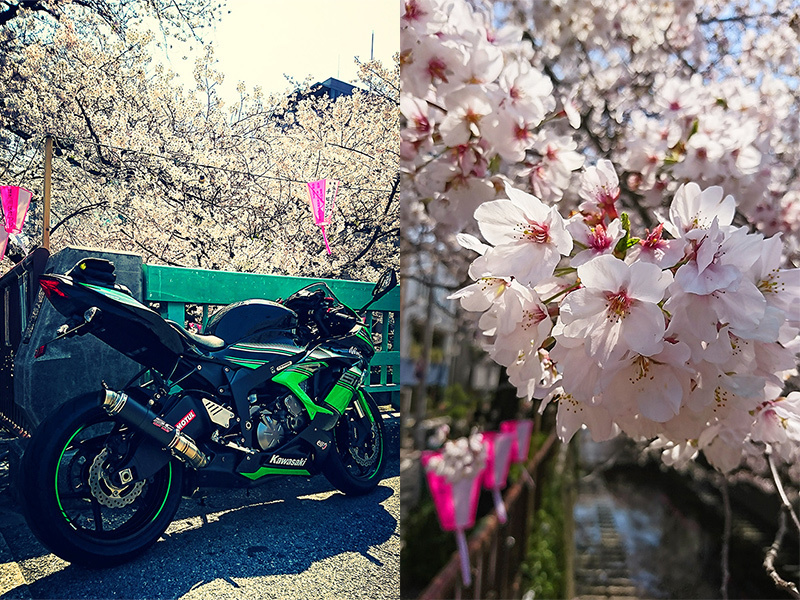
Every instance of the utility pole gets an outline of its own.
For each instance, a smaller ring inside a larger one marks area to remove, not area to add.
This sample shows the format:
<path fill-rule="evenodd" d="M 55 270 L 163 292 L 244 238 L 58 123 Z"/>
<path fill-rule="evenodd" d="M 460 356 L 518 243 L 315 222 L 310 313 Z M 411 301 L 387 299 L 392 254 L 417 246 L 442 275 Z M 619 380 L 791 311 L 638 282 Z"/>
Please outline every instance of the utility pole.
<path fill-rule="evenodd" d="M 424 334 L 423 345 L 420 368 L 416 374 L 420 377 L 416 387 L 413 400 L 414 410 L 414 424 L 413 435 L 416 449 L 425 449 L 425 432 L 423 428 L 423 422 L 426 417 L 428 400 L 428 377 L 430 370 L 430 364 L 434 333 L 434 322 L 433 315 L 435 300 L 435 290 L 432 276 L 431 280 L 427 282 L 428 288 L 425 322 L 426 328 Z"/>
<path fill-rule="evenodd" d="M 44 204 L 43 227 L 43 235 L 42 246 L 49 251 L 50 247 L 50 214 L 51 192 L 52 163 L 53 151 L 53 136 L 47 135 L 45 142 L 44 188 Z"/>

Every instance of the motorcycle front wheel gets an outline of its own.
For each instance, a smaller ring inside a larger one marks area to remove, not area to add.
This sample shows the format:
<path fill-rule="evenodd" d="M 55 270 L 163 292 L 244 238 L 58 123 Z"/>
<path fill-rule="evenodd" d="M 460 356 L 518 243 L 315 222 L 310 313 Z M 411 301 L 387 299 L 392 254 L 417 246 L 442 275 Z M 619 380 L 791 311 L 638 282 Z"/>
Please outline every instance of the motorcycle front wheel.
<path fill-rule="evenodd" d="M 20 483 L 26 521 L 37 538 L 52 552 L 67 561 L 89 567 L 104 567 L 119 564 L 135 557 L 157 541 L 172 520 L 181 500 L 183 469 L 174 459 L 148 479 L 120 486 L 111 483 L 107 468 L 115 455 L 122 450 L 132 434 L 112 419 L 99 405 L 97 392 L 67 401 L 39 425 L 23 455 Z"/>
<path fill-rule="evenodd" d="M 334 429 L 334 447 L 331 451 L 322 472 L 330 483 L 343 492 L 350 495 L 363 495 L 373 490 L 382 478 L 386 466 L 384 425 L 380 411 L 374 399 L 363 390 L 358 390 L 358 395 L 341 416 Z"/>

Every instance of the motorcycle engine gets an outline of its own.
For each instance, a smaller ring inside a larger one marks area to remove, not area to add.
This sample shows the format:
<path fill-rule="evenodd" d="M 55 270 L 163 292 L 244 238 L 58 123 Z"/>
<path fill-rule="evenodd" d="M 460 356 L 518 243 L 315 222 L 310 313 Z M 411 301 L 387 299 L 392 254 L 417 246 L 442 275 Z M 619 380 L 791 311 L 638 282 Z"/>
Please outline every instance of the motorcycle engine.
<path fill-rule="evenodd" d="M 287 394 L 267 405 L 257 405 L 251 406 L 251 417 L 257 422 L 256 427 L 257 440 L 262 450 L 269 450 L 283 443 L 291 436 L 297 433 L 304 428 L 308 421 L 307 415 L 300 400 L 291 394 Z"/>

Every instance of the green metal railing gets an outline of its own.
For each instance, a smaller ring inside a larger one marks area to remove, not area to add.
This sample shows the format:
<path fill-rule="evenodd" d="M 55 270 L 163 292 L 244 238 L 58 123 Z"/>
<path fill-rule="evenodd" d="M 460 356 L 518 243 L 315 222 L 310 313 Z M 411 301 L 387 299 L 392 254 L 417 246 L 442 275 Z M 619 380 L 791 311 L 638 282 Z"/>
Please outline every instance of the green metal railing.
<path fill-rule="evenodd" d="M 159 302 L 161 316 L 185 325 L 185 313 L 187 304 L 202 306 L 202 324 L 204 328 L 214 307 L 249 299 L 277 300 L 286 298 L 296 291 L 318 281 L 324 281 L 340 301 L 350 307 L 360 307 L 367 303 L 371 297 L 372 283 L 343 280 L 305 278 L 162 266 L 144 264 L 143 268 L 144 302 Z M 371 376 L 366 389 L 371 393 L 390 394 L 392 405 L 399 407 L 399 381 L 400 357 L 399 348 L 395 346 L 395 333 L 399 324 L 400 293 L 397 287 L 371 306 L 366 316 L 367 322 L 373 329 L 373 336 L 381 338 L 375 342 L 377 351 L 371 362 Z"/>

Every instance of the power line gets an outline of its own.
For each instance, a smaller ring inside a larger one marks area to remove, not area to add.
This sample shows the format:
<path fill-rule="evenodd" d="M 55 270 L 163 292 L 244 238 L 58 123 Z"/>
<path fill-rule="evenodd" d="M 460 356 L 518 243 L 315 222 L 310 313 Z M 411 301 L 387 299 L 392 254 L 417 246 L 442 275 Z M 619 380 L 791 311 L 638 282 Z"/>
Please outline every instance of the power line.
<path fill-rule="evenodd" d="M 279 177 L 263 174 L 256 174 L 246 171 L 192 162 L 179 158 L 180 154 L 176 152 L 173 157 L 168 156 L 161 154 L 139 150 L 135 150 L 123 147 L 100 142 L 94 140 L 80 139 L 70 136 L 61 136 L 54 134 L 52 135 L 56 140 L 61 139 L 72 144 L 81 144 L 110 149 L 132 154 L 151 157 L 169 161 L 179 161 L 185 166 L 220 171 L 232 174 L 248 176 L 254 179 L 267 179 L 301 184 L 305 185 L 309 182 L 283 177 Z M 371 188 L 366 188 L 342 184 L 339 184 L 340 188 L 348 189 L 358 191 L 365 191 L 391 193 L 391 189 Z"/>

